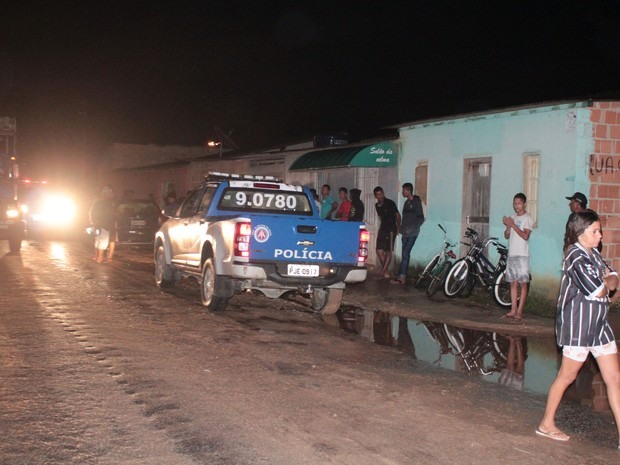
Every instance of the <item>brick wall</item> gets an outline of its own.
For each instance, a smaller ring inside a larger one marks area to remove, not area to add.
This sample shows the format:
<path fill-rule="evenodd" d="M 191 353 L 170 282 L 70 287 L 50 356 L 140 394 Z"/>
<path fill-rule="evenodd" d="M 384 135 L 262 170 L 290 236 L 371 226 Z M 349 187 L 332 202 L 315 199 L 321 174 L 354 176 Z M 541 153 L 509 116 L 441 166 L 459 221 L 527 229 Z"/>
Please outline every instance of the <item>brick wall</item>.
<path fill-rule="evenodd" d="M 620 270 L 620 102 L 595 102 L 591 111 L 590 118 L 592 125 L 592 134 L 594 141 L 594 149 L 590 156 L 589 165 L 589 174 L 591 185 L 589 196 L 589 207 L 596 211 L 601 218 L 604 236 L 603 241 L 604 245 L 603 254 L 605 258 L 616 270 Z"/>

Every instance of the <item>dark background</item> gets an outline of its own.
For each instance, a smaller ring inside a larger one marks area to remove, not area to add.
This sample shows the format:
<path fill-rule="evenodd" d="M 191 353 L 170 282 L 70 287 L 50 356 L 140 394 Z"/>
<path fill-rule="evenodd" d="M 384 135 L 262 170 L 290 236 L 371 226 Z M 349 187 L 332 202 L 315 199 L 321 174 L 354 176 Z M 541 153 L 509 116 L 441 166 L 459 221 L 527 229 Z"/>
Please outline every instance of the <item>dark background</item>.
<path fill-rule="evenodd" d="M 599 97 L 613 98 L 620 87 L 619 15 L 616 1 L 528 1 L 500 2 L 444 1 L 402 2 L 207 1 L 191 2 L 82 1 L 78 2 L 4 2 L 0 22 L 0 116 L 17 117 L 20 157 L 33 169 L 59 170 L 94 159 L 107 142 L 201 145 L 214 138 L 213 127 L 220 126 L 244 150 L 298 140 L 324 132 L 347 131 L 351 140 L 377 135 L 384 126 L 431 117 L 547 101 Z"/>

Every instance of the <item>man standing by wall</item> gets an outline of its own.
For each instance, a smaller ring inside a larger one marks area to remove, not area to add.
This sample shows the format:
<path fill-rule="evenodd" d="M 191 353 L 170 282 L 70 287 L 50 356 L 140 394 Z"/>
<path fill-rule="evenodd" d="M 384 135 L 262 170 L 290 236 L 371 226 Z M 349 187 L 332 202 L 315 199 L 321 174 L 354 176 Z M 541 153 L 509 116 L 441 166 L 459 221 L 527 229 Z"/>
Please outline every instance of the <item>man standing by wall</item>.
<path fill-rule="evenodd" d="M 571 214 L 580 212 L 591 211 L 595 213 L 592 209 L 587 208 L 588 199 L 583 193 L 579 192 L 575 192 L 571 197 L 566 197 L 567 200 L 570 200 L 569 207 Z M 596 248 L 602 254 L 603 242 L 602 238 L 601 240 Z M 601 226 L 601 235 L 603 232 Z M 569 218 L 570 221 L 570 215 Z"/>
<path fill-rule="evenodd" d="M 389 267 L 391 263 L 395 238 L 398 233 L 401 221 L 401 217 L 396 206 L 395 202 L 385 197 L 383 189 L 378 185 L 373 191 L 375 197 L 377 201 L 375 205 L 376 211 L 380 221 L 380 226 L 377 233 L 376 244 L 376 250 L 380 268 L 377 273 L 377 278 L 390 278 Z"/>
<path fill-rule="evenodd" d="M 407 273 L 409 266 L 411 251 L 420 232 L 420 228 L 424 221 L 424 215 L 421 200 L 419 196 L 413 194 L 413 186 L 410 182 L 402 185 L 402 194 L 405 199 L 403 207 L 402 219 L 400 229 L 402 240 L 402 257 L 397 278 L 391 281 L 394 284 L 405 284 Z"/>

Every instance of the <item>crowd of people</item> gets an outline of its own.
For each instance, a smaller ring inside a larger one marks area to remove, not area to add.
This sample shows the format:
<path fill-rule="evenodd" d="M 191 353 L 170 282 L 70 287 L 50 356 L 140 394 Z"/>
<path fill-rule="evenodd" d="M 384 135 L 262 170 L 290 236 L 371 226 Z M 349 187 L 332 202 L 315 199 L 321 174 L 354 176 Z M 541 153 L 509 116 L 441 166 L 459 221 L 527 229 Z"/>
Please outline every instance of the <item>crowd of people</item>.
<path fill-rule="evenodd" d="M 403 183 L 401 192 L 404 199 L 402 214 L 393 200 L 386 198 L 382 186 L 376 186 L 373 191 L 376 200 L 375 209 L 380 223 L 376 239 L 376 248 L 378 260 L 378 267 L 377 278 L 388 279 L 392 278 L 390 271 L 396 237 L 400 234 L 402 242 L 402 255 L 399 269 L 395 277 L 389 281 L 394 284 L 405 285 L 410 261 L 410 256 L 424 220 L 424 215 L 421 198 L 413 193 L 414 189 L 412 183 Z M 338 191 L 338 202 L 331 196 L 331 185 L 325 184 L 321 187 L 321 195 L 320 199 L 315 189 L 311 189 L 322 219 L 326 219 L 342 221 L 364 221 L 365 207 L 361 199 L 361 190 L 356 188 L 349 190 L 345 187 L 340 187 Z"/>

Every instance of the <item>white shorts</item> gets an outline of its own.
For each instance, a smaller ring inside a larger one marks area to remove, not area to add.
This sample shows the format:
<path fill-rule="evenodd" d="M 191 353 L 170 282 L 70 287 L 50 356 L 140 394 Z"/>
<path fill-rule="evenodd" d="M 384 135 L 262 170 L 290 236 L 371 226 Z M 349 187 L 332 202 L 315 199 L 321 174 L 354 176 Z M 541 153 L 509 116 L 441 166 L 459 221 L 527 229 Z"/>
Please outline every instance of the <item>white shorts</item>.
<path fill-rule="evenodd" d="M 110 233 L 109 231 L 104 229 L 100 229 L 100 233 L 96 236 L 95 241 L 95 248 L 99 250 L 105 250 L 108 248 L 110 240 Z"/>
<path fill-rule="evenodd" d="M 563 355 L 566 357 L 579 362 L 584 362 L 590 352 L 596 358 L 603 355 L 612 355 L 618 353 L 616 342 L 614 341 L 604 345 L 588 347 L 572 346 L 563 346 Z"/>
<path fill-rule="evenodd" d="M 507 258 L 507 262 L 505 274 L 505 278 L 506 282 L 510 282 L 527 283 L 530 281 L 529 264 L 529 256 L 510 256 Z"/>

